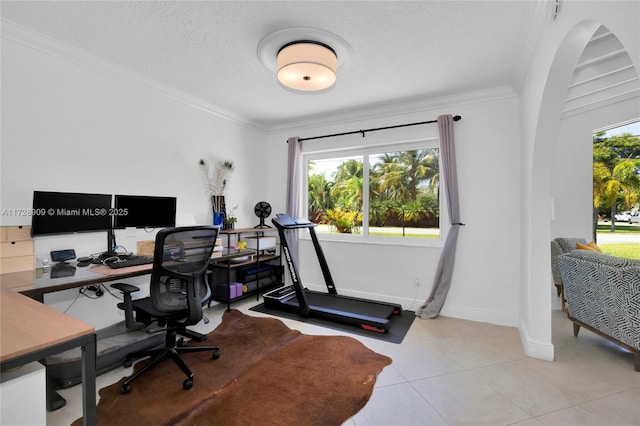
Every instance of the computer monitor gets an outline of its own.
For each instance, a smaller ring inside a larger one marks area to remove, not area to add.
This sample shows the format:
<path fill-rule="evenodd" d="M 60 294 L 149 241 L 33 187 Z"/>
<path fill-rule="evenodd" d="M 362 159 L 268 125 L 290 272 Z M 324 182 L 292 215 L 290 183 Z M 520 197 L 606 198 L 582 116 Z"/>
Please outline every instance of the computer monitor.
<path fill-rule="evenodd" d="M 124 195 L 115 195 L 114 214 L 114 228 L 121 229 L 129 227 L 144 228 L 155 228 L 174 227 L 176 222 L 176 197 L 148 196 Z"/>
<path fill-rule="evenodd" d="M 61 192 L 33 191 L 33 200 L 32 225 L 31 231 L 32 236 L 64 234 L 86 232 L 111 231 L 112 226 L 111 211 L 112 194 L 73 193 Z"/>

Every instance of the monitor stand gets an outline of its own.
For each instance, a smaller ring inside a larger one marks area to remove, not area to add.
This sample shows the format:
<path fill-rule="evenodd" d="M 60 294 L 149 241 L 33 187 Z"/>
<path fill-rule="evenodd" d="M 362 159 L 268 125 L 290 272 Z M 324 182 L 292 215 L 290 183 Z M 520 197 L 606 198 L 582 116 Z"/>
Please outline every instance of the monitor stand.
<path fill-rule="evenodd" d="M 99 255 L 99 259 L 106 259 L 112 257 L 119 256 L 115 251 L 115 247 L 117 246 L 116 241 L 114 230 L 112 228 L 107 231 L 107 250 Z"/>

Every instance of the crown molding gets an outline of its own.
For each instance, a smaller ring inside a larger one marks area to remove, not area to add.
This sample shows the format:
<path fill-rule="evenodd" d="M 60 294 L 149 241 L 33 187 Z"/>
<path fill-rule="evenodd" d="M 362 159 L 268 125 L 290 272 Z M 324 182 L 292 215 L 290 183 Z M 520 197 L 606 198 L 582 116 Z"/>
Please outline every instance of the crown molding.
<path fill-rule="evenodd" d="M 392 103 L 388 102 L 366 106 L 360 106 L 337 111 L 333 111 L 329 114 L 322 114 L 271 125 L 262 125 L 271 133 L 295 130 L 302 128 L 309 129 L 331 125 L 347 124 L 364 120 L 375 119 L 382 119 L 414 113 L 432 111 L 436 109 L 444 109 L 490 101 L 514 98 L 518 96 L 510 86 L 494 88 L 426 99 L 423 97 L 398 99 Z"/>
<path fill-rule="evenodd" d="M 218 107 L 169 85 L 165 84 L 145 75 L 135 72 L 85 51 L 74 47 L 32 30 L 5 18 L 1 18 L 1 36 L 3 40 L 7 40 L 67 62 L 113 79 L 144 88 L 154 93 L 206 112 L 215 116 L 258 131 L 267 131 L 264 127 L 239 115 Z"/>
<path fill-rule="evenodd" d="M 311 128 L 343 124 L 372 119 L 381 119 L 432 110 L 516 97 L 517 95 L 511 87 L 507 86 L 446 96 L 429 98 L 404 98 L 389 102 L 354 107 L 327 113 L 295 118 L 286 121 L 268 122 L 252 120 L 219 107 L 171 86 L 139 73 L 135 72 L 92 54 L 34 31 L 5 18 L 0 18 L 2 41 L 7 40 L 81 67 L 101 75 L 143 88 L 149 91 L 192 107 L 250 129 L 270 134 L 278 132 L 304 128 Z"/>

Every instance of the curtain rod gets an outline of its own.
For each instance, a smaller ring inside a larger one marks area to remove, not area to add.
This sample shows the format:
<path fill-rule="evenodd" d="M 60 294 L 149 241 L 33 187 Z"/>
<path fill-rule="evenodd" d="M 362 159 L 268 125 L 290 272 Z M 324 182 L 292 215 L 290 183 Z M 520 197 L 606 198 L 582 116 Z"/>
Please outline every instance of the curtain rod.
<path fill-rule="evenodd" d="M 382 130 L 412 126 L 434 123 L 437 123 L 437 120 L 429 120 L 431 121 L 418 122 L 396 125 L 384 127 L 374 128 L 362 130 L 331 134 L 319 136 L 303 138 L 299 138 L 299 142 L 310 140 L 325 138 L 340 136 L 355 134 L 362 134 L 362 137 L 365 137 L 365 133 L 370 132 Z M 453 121 L 459 121 L 462 117 L 458 115 L 453 117 Z"/>

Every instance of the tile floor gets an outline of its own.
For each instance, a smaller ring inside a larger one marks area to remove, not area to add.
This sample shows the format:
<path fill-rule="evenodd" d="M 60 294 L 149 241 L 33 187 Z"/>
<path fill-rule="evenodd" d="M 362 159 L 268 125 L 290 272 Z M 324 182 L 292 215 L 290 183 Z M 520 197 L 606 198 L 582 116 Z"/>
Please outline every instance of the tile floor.
<path fill-rule="evenodd" d="M 631 355 L 586 330 L 581 330 L 578 340 L 573 337 L 571 324 L 560 311 L 553 311 L 553 340 L 557 359 L 552 363 L 525 356 L 517 329 L 442 317 L 432 320 L 416 319 L 401 345 L 353 335 L 373 350 L 391 357 L 394 362 L 381 372 L 369 402 L 360 412 L 346 422 L 344 426 L 394 425 L 512 425 L 640 425 L 640 373 L 634 371 Z M 80 390 L 78 386 L 59 391 L 68 401 L 67 406 L 47 415 L 47 425 L 68 425 L 82 414 Z M 307 334 L 345 334 L 336 331 L 290 320 L 283 320 L 289 327 L 298 329 Z M 216 305 L 205 312 L 211 323 L 195 327 L 202 332 L 208 332 L 218 325 L 225 308 Z M 130 374 L 131 369 L 121 368 L 97 377 L 98 388 L 117 382 L 121 377 Z M 232 305 L 237 309 L 254 316 L 264 315 L 249 310 L 256 302 L 252 299 Z"/>

